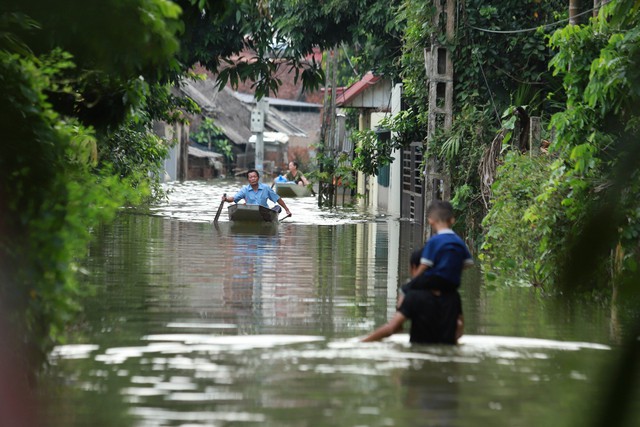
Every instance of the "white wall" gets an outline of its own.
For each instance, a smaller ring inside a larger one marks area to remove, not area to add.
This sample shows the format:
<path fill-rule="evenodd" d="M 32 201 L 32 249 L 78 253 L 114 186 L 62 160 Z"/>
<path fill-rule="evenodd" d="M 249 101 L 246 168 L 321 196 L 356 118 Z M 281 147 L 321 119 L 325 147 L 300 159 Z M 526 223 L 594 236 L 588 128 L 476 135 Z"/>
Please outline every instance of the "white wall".
<path fill-rule="evenodd" d="M 387 211 L 390 215 L 400 217 L 401 213 L 402 172 L 402 167 L 401 150 L 395 150 L 391 153 L 395 161 L 391 164 L 390 171 L 390 179 L 388 203 L 388 207 Z M 397 83 L 392 90 L 391 105 L 391 114 L 394 115 L 398 114 L 401 110 L 401 105 L 402 83 Z M 395 138 L 395 133 L 391 133 L 391 137 Z"/>

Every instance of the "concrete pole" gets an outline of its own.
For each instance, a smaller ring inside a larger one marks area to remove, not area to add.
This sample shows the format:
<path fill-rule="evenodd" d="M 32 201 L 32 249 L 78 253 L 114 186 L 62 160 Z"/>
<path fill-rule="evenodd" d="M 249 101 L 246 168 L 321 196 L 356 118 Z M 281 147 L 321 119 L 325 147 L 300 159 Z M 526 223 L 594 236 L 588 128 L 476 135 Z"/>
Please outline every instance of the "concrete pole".
<path fill-rule="evenodd" d="M 402 165 L 401 150 L 397 149 L 392 152 L 392 156 L 394 159 L 390 166 L 389 194 L 388 207 L 388 211 L 390 215 L 396 216 L 400 217 L 401 213 L 402 174 Z M 398 83 L 393 87 L 391 97 L 391 113 L 392 117 L 399 113 L 401 110 L 401 104 L 402 84 Z M 391 138 L 395 138 L 395 134 L 391 134 Z"/>
<path fill-rule="evenodd" d="M 264 155 L 264 141 L 263 132 L 257 132 L 256 135 L 255 163 L 255 168 L 259 173 L 262 177 L 264 169 L 263 165 Z"/>
<path fill-rule="evenodd" d="M 268 109 L 268 101 L 264 98 L 256 103 L 256 106 L 251 115 L 251 131 L 255 133 L 256 137 L 255 154 L 255 168 L 260 174 L 262 177 L 264 169 L 263 162 L 264 164 L 264 125 L 266 121 L 266 116 Z"/>

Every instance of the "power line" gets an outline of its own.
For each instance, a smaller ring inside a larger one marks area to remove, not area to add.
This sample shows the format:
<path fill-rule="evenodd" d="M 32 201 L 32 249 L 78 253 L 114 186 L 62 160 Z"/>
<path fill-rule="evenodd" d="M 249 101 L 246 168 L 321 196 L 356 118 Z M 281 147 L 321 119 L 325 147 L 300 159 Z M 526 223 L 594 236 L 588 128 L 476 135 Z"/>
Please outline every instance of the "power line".
<path fill-rule="evenodd" d="M 481 28 L 473 26 L 468 26 L 472 29 L 483 32 L 501 34 L 514 34 L 528 32 L 536 31 L 541 28 L 546 28 L 558 25 L 567 22 L 571 19 L 590 13 L 596 10 L 609 3 L 611 0 L 604 2 L 601 6 L 592 8 L 588 10 L 575 15 L 574 17 L 561 20 L 551 23 L 535 27 L 525 29 L 515 30 L 493 30 Z"/>
<path fill-rule="evenodd" d="M 498 121 L 502 127 L 502 121 L 500 116 L 498 113 L 491 88 L 489 84 L 486 76 L 481 62 L 479 59 L 477 54 L 472 54 L 473 58 L 479 67 L 484 80 L 486 86 L 489 93 L 491 102 Z M 471 42 L 473 46 L 475 43 L 471 35 Z"/>

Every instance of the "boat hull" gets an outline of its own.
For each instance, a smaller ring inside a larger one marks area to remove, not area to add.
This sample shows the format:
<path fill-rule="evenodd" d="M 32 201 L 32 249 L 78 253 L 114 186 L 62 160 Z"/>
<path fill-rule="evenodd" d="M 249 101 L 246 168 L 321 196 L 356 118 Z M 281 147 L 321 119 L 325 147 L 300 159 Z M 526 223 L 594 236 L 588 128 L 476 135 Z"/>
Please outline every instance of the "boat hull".
<path fill-rule="evenodd" d="M 279 227 L 278 222 L 245 222 L 241 221 L 237 222 L 233 221 L 218 222 L 213 224 L 214 226 L 215 232 L 218 237 L 231 236 L 272 236 L 277 234 Z"/>
<path fill-rule="evenodd" d="M 228 207 L 229 220 L 235 222 L 248 222 L 259 223 L 263 222 L 278 224 L 278 212 L 268 208 L 258 205 L 234 204 Z"/>
<path fill-rule="evenodd" d="M 312 195 L 311 191 L 307 186 L 299 185 L 292 183 L 275 183 L 275 189 L 276 193 L 282 197 L 306 197 Z"/>

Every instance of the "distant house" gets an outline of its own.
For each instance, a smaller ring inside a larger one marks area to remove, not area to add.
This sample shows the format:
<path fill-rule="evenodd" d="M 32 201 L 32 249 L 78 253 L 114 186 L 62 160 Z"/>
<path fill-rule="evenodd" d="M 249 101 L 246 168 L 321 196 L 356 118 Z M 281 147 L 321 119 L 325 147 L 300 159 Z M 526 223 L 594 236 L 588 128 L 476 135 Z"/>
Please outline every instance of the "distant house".
<path fill-rule="evenodd" d="M 229 174 L 240 174 L 255 165 L 255 137 L 250 128 L 251 112 L 255 105 L 253 96 L 239 95 L 226 86 L 219 90 L 213 77 L 205 80 L 185 80 L 174 92 L 180 95 L 188 97 L 198 104 L 202 111 L 201 115 L 190 117 L 188 129 L 177 126 L 157 125 L 156 133 L 169 139 L 176 138 L 179 142 L 165 163 L 165 167 L 170 180 L 199 179 L 206 179 Z M 304 122 L 304 108 L 311 109 L 304 103 L 290 103 L 280 108 L 300 109 L 295 116 L 274 107 L 268 109 L 265 122 L 264 143 L 264 171 L 270 173 L 275 170 L 285 168 L 289 160 L 288 150 L 290 142 L 295 145 L 309 138 L 305 130 L 295 124 L 298 120 Z M 232 145 L 233 159 L 226 163 L 222 155 L 190 141 L 189 135 L 197 131 L 204 117 L 210 117 Z M 272 100 L 276 105 L 284 103 Z"/>
<path fill-rule="evenodd" d="M 266 97 L 270 109 L 274 114 L 278 114 L 283 121 L 285 121 L 303 131 L 304 135 L 298 134 L 289 134 L 288 157 L 291 161 L 295 159 L 306 163 L 316 154 L 312 146 L 319 141 L 321 121 L 322 104 L 278 98 Z M 253 95 L 244 93 L 234 92 L 235 96 L 244 103 L 252 108 L 256 105 L 256 100 Z M 283 133 L 286 133 L 286 129 L 282 129 Z"/>
<path fill-rule="evenodd" d="M 296 79 L 295 72 L 288 66 L 280 66 L 273 76 L 281 82 L 277 93 L 267 98 L 270 108 L 286 115 L 287 119 L 294 125 L 303 130 L 306 136 L 302 137 L 291 135 L 288 148 L 288 159 L 300 161 L 305 166 L 315 155 L 315 144 L 319 143 L 321 128 L 323 101 L 323 92 L 319 90 L 309 92 L 304 90 L 301 79 Z M 236 95 L 247 104 L 255 104 L 254 94 L 255 90 L 253 81 L 238 82 Z M 235 57 L 230 58 L 231 61 L 246 61 L 255 56 L 255 52 L 245 51 Z M 322 62 L 323 55 L 322 51 L 316 48 L 313 53 L 307 56 L 308 61 Z"/>

